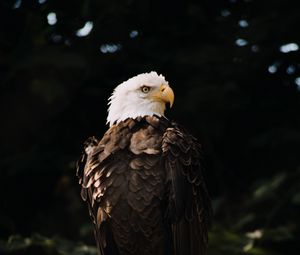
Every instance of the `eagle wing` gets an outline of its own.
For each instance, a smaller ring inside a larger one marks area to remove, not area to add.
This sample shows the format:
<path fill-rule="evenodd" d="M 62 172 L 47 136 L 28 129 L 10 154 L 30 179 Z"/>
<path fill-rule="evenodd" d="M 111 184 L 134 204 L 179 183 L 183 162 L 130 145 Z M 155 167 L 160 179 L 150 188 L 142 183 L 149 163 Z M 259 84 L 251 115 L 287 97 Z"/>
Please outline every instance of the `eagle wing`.
<path fill-rule="evenodd" d="M 95 137 L 89 137 L 84 143 L 84 150 L 80 158 L 77 162 L 77 176 L 79 179 L 79 184 L 82 186 L 81 191 L 81 196 L 83 200 L 87 202 L 90 216 L 95 226 L 94 231 L 95 237 L 100 255 L 104 255 L 104 249 L 106 241 L 106 235 L 104 230 L 105 226 L 100 227 L 98 222 L 97 215 L 98 211 L 93 199 L 93 195 L 96 190 L 90 181 L 95 182 L 93 169 L 94 169 L 100 166 L 93 160 L 96 150 L 99 154 L 99 150 L 98 146 L 100 141 Z M 103 151 L 104 147 L 103 149 L 100 145 L 100 150 Z"/>
<path fill-rule="evenodd" d="M 82 188 L 81 193 L 83 200 L 87 202 L 91 218 L 93 222 L 96 242 L 101 255 L 130 254 L 154 254 L 149 250 L 158 249 L 156 254 L 163 254 L 164 230 L 159 231 L 161 224 L 161 216 L 160 203 L 163 198 L 164 172 L 157 169 L 161 158 L 161 141 L 163 132 L 153 127 L 159 124 L 159 118 L 141 119 L 129 119 L 110 128 L 105 134 L 101 141 L 93 137 L 88 139 L 85 144 L 85 150 L 82 157 L 78 162 L 77 173 Z M 140 241 L 140 234 L 151 241 L 143 245 Z"/>
<path fill-rule="evenodd" d="M 164 134 L 162 146 L 163 154 L 167 176 L 166 182 L 169 195 L 168 206 L 166 212 L 166 217 L 172 224 L 173 245 L 175 255 L 189 254 L 190 255 L 205 255 L 208 241 L 208 228 L 210 223 L 212 212 L 210 199 L 201 172 L 202 168 L 201 161 L 200 146 L 194 137 L 190 135 L 181 128 L 175 125 L 173 127 L 167 128 Z"/>

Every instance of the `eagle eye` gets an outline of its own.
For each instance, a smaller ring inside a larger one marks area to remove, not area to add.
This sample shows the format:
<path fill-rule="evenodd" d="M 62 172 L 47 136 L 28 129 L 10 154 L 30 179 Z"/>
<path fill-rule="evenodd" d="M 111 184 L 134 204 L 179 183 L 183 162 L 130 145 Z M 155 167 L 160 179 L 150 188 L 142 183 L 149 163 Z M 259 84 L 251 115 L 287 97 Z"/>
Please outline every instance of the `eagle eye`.
<path fill-rule="evenodd" d="M 150 91 L 150 87 L 146 86 L 142 86 L 141 89 L 142 92 L 144 93 L 148 93 Z"/>

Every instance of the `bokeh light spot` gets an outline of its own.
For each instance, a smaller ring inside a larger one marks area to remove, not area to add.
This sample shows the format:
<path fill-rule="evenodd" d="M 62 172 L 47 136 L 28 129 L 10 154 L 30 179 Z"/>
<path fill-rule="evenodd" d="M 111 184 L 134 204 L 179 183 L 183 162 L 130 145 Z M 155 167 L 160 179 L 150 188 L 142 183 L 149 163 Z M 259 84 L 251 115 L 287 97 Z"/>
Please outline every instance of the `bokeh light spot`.
<path fill-rule="evenodd" d="M 280 67 L 280 62 L 276 62 L 274 63 L 268 67 L 268 72 L 272 74 L 276 73 L 278 70 L 279 65 Z"/>
<path fill-rule="evenodd" d="M 248 41 L 244 39 L 240 38 L 235 41 L 236 45 L 242 47 L 247 45 L 248 43 Z"/>
<path fill-rule="evenodd" d="M 230 16 L 231 14 L 231 12 L 227 9 L 223 9 L 221 12 L 221 16 L 226 17 Z"/>
<path fill-rule="evenodd" d="M 100 46 L 100 51 L 105 54 L 110 53 L 114 53 L 120 50 L 121 50 L 122 46 L 119 44 L 104 44 Z"/>
<path fill-rule="evenodd" d="M 288 66 L 288 68 L 286 70 L 287 74 L 291 74 L 295 73 L 296 69 L 297 68 L 293 65 L 292 65 Z"/>
<path fill-rule="evenodd" d="M 14 3 L 13 8 L 13 9 L 17 9 L 21 7 L 22 1 L 23 0 L 18 0 Z"/>
<path fill-rule="evenodd" d="M 297 77 L 295 80 L 295 82 L 297 86 L 297 90 L 300 91 L 300 77 Z"/>
<path fill-rule="evenodd" d="M 251 47 L 251 51 L 254 52 L 258 52 L 259 50 L 259 46 L 257 45 L 252 45 Z"/>
<path fill-rule="evenodd" d="M 56 13 L 52 12 L 50 12 L 47 16 L 47 20 L 49 25 L 55 25 L 57 22 L 57 18 Z"/>
<path fill-rule="evenodd" d="M 249 24 L 247 20 L 239 20 L 238 24 L 239 24 L 240 27 L 245 28 L 249 26 Z"/>
<path fill-rule="evenodd" d="M 93 22 L 91 21 L 87 21 L 83 27 L 76 31 L 76 36 L 80 37 L 84 37 L 88 35 L 91 31 L 93 28 Z"/>
<path fill-rule="evenodd" d="M 299 47 L 297 43 L 290 43 L 282 45 L 281 45 L 279 49 L 282 53 L 288 53 L 294 51 L 298 51 L 299 49 Z"/>
<path fill-rule="evenodd" d="M 132 30 L 129 34 L 130 38 L 134 38 L 138 36 L 138 34 L 139 34 L 137 30 Z"/>

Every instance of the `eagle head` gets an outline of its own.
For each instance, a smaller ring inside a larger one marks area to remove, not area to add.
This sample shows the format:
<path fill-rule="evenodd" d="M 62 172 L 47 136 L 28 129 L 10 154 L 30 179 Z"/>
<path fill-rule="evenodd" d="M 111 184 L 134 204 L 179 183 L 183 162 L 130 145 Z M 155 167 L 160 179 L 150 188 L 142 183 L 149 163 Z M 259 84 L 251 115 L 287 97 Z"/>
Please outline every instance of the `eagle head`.
<path fill-rule="evenodd" d="M 135 118 L 140 116 L 153 115 L 164 116 L 164 114 L 166 103 L 168 103 L 172 106 L 174 99 L 174 94 L 168 83 L 163 75 L 159 75 L 155 72 L 151 72 L 149 73 L 143 73 L 131 78 L 117 86 L 109 99 L 109 104 L 107 122 L 110 126 L 128 118 Z"/>

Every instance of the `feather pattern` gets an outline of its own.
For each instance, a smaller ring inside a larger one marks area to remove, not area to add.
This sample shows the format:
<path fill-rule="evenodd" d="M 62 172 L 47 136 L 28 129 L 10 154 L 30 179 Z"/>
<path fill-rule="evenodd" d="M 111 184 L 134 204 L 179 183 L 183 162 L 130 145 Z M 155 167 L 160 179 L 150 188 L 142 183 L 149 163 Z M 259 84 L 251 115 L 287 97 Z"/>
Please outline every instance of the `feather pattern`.
<path fill-rule="evenodd" d="M 96 241 L 101 255 L 169 254 L 180 255 L 184 254 L 197 255 L 205 255 L 207 243 L 207 230 L 211 212 L 209 199 L 201 173 L 200 148 L 195 139 L 175 124 L 163 117 L 153 116 L 146 116 L 133 119 L 127 119 L 113 126 L 108 130 L 100 141 L 94 137 L 88 139 L 84 145 L 84 152 L 77 164 L 77 173 L 82 189 L 81 193 L 83 200 L 87 202 L 91 218 L 94 224 Z"/>
<path fill-rule="evenodd" d="M 165 165 L 165 169 L 167 174 L 167 181 L 169 189 L 169 196 L 168 217 L 172 222 L 174 254 L 180 254 L 201 255 L 206 254 L 206 249 L 208 241 L 208 226 L 209 228 L 212 213 L 211 204 L 201 172 L 202 168 L 201 163 L 201 158 L 199 153 L 201 149 L 195 138 L 190 135 L 181 127 L 173 123 L 173 125 L 166 130 L 163 136 L 162 148 Z"/>

